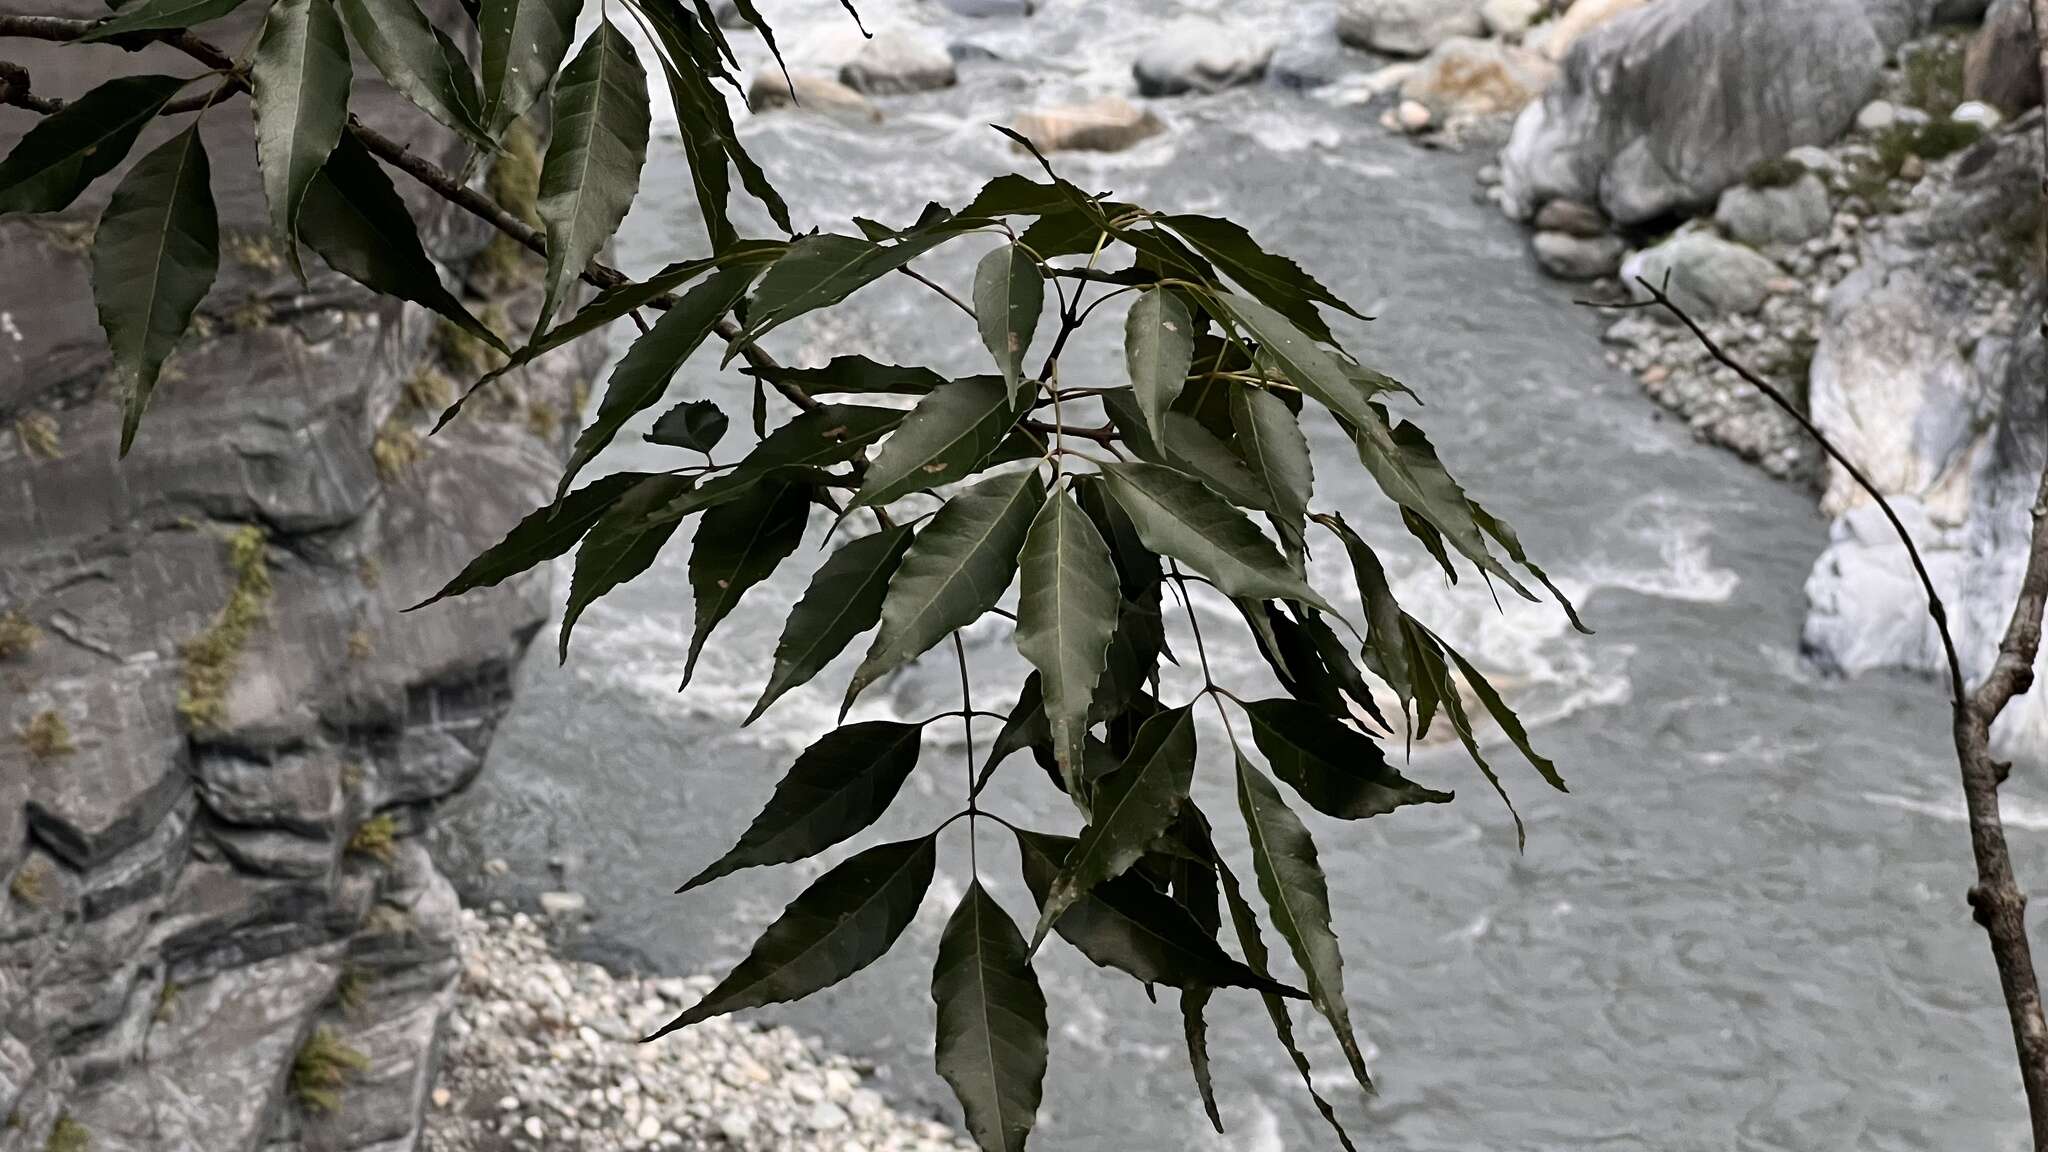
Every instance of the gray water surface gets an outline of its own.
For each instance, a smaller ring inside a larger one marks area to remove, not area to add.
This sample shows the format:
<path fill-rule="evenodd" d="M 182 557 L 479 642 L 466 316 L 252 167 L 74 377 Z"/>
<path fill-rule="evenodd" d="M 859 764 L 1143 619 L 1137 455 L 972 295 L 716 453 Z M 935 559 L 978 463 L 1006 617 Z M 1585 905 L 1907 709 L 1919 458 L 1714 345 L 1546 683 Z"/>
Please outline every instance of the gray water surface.
<path fill-rule="evenodd" d="M 1506 811 L 1458 749 L 1418 748 L 1412 775 L 1460 791 L 1459 802 L 1349 825 L 1315 822 L 1346 948 L 1349 992 L 1381 1092 L 1361 1098 L 1321 1022 L 1297 1014 L 1307 1047 L 1362 1147 L 1405 1150 L 1626 1148 L 1767 1150 L 2021 1148 L 2027 1136 L 1989 954 L 1962 901 L 1971 877 L 1939 686 L 1907 678 L 1828 682 L 1799 660 L 1800 585 L 1825 532 L 1809 494 L 1773 483 L 1667 421 L 1599 354 L 1599 321 L 1528 266 L 1518 231 L 1472 195 L 1480 157 L 1426 152 L 1308 96 L 1264 88 L 1158 106 L 1175 130 L 1125 156 L 1061 158 L 1065 175 L 1141 204 L 1231 215 L 1378 318 L 1339 326 L 1356 351 L 1426 397 L 1419 418 L 1473 494 L 1508 519 L 1579 604 L 1597 636 L 1575 636 L 1554 607 L 1495 603 L 1475 580 L 1450 589 L 1405 538 L 1332 427 L 1315 427 L 1318 505 L 1340 509 L 1387 545 L 1405 602 L 1496 676 L 1574 788 L 1553 794 L 1503 745 L 1493 753 L 1529 827 L 1521 855 Z M 566 883 L 588 894 L 597 919 L 585 946 L 617 962 L 671 971 L 722 971 L 823 864 L 745 873 L 685 897 L 670 890 L 729 845 L 797 751 L 829 727 L 854 653 L 743 731 L 783 619 L 821 556 L 822 517 L 797 555 L 723 626 L 688 692 L 677 695 L 692 613 L 682 547 L 584 617 L 567 667 L 537 643 L 485 771 L 457 818 L 457 860 L 505 857 L 514 869 L 492 894 L 519 896 Z M 1054 4 L 1028 23 L 957 21 L 934 4 L 864 7 L 872 23 L 908 19 L 1019 61 L 969 66 L 959 90 L 891 102 L 886 126 L 852 128 L 787 114 L 750 123 L 746 139 L 790 197 L 800 224 L 843 229 L 853 213 L 906 222 L 928 198 L 960 205 L 984 179 L 1021 164 L 984 125 L 1044 100 L 1123 88 L 1128 48 L 1169 4 Z M 1333 1148 L 1253 996 L 1224 993 L 1212 1004 L 1212 1043 L 1229 1136 L 1210 1134 L 1188 1080 L 1171 993 L 1149 1005 L 1136 985 L 1053 945 L 1040 968 L 1051 1004 L 1053 1065 L 1034 1148 L 1158 1151 Z M 899 1100 L 951 1114 L 946 1089 L 930 1072 L 929 958 L 968 868 L 957 824 L 920 920 L 887 960 L 808 1002 L 764 1013 L 878 1064 Z M 885 283 L 770 343 L 790 360 L 849 351 L 963 371 L 987 370 L 967 322 L 915 283 Z M 703 251 L 686 172 L 674 143 L 658 138 L 620 257 L 638 271 Z M 917 833 L 959 807 L 964 750 L 956 723 L 928 728 L 921 768 L 873 840 Z M 922 717 L 959 706 L 955 667 L 937 656 L 868 692 L 854 717 Z M 967 634 L 978 707 L 1007 709 L 1022 675 L 1003 621 L 992 616 Z M 1001 776 L 992 804 L 1021 823 L 1070 831 L 1075 820 L 1021 756 Z M 1234 616 L 1197 599 L 1218 679 L 1255 693 L 1268 683 Z M 746 438 L 747 380 L 707 357 L 684 371 L 670 397 L 710 396 L 735 417 L 733 454 Z M 1115 308 L 1063 363 L 1068 384 L 1121 381 Z M 2040 875 L 2048 812 L 2016 781 L 2015 852 L 2024 879 Z M 983 878 L 1020 919 L 1031 907 L 1004 837 L 981 838 Z M 1232 813 L 1219 728 L 1205 727 L 1198 795 L 1213 814 Z M 1243 7 L 1303 43 L 1328 36 L 1320 18 L 1270 2 Z M 835 4 L 789 3 L 784 36 L 832 38 Z M 976 238 L 919 263 L 958 289 L 987 243 Z M 1314 579 L 1342 607 L 1356 607 L 1342 559 L 1326 547 Z M 607 462 L 664 468 L 680 462 L 632 437 Z"/>

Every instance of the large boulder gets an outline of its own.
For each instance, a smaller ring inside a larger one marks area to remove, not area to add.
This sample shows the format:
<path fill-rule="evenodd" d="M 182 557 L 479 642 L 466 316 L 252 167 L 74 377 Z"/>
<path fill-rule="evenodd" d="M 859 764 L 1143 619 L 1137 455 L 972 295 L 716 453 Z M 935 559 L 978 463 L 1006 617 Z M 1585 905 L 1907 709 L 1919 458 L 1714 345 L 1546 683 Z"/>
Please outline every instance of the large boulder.
<path fill-rule="evenodd" d="M 1488 115 L 1518 111 L 1536 98 L 1555 75 L 1556 68 L 1540 54 L 1498 41 L 1456 37 L 1439 44 L 1400 85 L 1402 98 L 1420 102 L 1448 117 Z"/>
<path fill-rule="evenodd" d="M 1704 231 L 1684 233 L 1629 257 L 1621 269 L 1622 279 L 1639 299 L 1647 296 L 1638 279 L 1663 288 L 1674 301 L 1697 319 L 1755 311 L 1769 293 L 1770 282 L 1781 274 L 1777 265 L 1753 250 Z"/>
<path fill-rule="evenodd" d="M 1504 207 L 1523 220 L 1548 200 L 1561 197 L 1597 203 L 1618 223 L 1635 223 L 1706 205 L 1760 162 L 1798 146 L 1833 141 L 1848 125 L 1876 86 L 1885 54 L 1859 0 L 1664 0 L 1619 15 L 1573 44 L 1557 82 L 1519 117 L 1502 156 Z"/>
<path fill-rule="evenodd" d="M 1447 39 L 1460 36 L 1475 37 L 1485 34 L 1485 26 L 1481 11 L 1485 0 L 1341 0 L 1338 12 L 1337 34 L 1341 41 L 1354 47 L 1401 56 L 1422 56 Z"/>
<path fill-rule="evenodd" d="M 1234 28 L 1212 20 L 1191 18 L 1169 24 L 1140 52 L 1132 69 L 1141 96 L 1167 96 L 1193 92 L 1209 93 L 1257 81 L 1264 76 L 1275 51 L 1273 43 L 1243 28 Z"/>
<path fill-rule="evenodd" d="M 1716 225 L 1733 240 L 1752 246 L 1796 244 L 1828 232 L 1833 220 L 1827 185 L 1818 177 L 1808 172 L 1789 184 L 1773 187 L 1733 186 L 1722 194 L 1715 212 Z"/>
<path fill-rule="evenodd" d="M 1538 49 L 1553 61 L 1562 61 L 1576 41 L 1622 14 L 1642 6 L 1650 0 L 1576 0 L 1559 16 L 1532 29 L 1528 37 L 1529 45 Z"/>
<path fill-rule="evenodd" d="M 838 75 L 841 83 L 856 92 L 869 95 L 894 95 L 934 90 L 953 86 L 957 81 L 956 63 L 943 45 L 911 32 L 896 30 L 885 30 L 865 42 L 856 56 L 840 68 Z"/>
<path fill-rule="evenodd" d="M 1994 0 L 1982 26 L 1972 38 L 1965 55 L 1964 88 L 1965 98 L 1995 105 L 2009 117 L 2042 102 L 2041 76 L 2034 32 L 2027 0 Z"/>
<path fill-rule="evenodd" d="M 1063 106 L 1026 113 L 1015 118 L 1014 129 L 1041 151 L 1079 150 L 1086 151 L 1120 151 L 1164 131 L 1165 125 L 1150 111 L 1117 97 L 1107 97 L 1083 104 Z"/>

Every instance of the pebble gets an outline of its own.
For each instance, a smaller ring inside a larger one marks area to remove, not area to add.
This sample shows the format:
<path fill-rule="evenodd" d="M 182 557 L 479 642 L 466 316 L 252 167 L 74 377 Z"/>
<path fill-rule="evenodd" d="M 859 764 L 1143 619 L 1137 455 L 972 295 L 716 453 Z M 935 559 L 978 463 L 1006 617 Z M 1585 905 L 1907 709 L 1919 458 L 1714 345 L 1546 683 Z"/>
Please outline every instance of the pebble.
<path fill-rule="evenodd" d="M 587 906 L 586 898 L 580 893 L 564 891 L 541 892 L 538 900 L 541 911 L 550 918 L 562 918 L 582 914 Z"/>
<path fill-rule="evenodd" d="M 1867 132 L 1880 132 L 1893 126 L 1898 120 L 1898 108 L 1890 102 L 1882 99 L 1869 102 L 1856 115 L 1856 126 L 1861 130 Z"/>
<path fill-rule="evenodd" d="M 1983 101 L 1968 101 L 1957 106 L 1951 114 L 1951 119 L 1956 122 L 1977 125 L 1988 132 L 1996 128 L 2002 121 L 2002 115 L 1998 109 Z"/>
<path fill-rule="evenodd" d="M 459 997 L 447 1034 L 443 1071 L 423 1133 L 422 1152 L 491 1152 L 534 1147 L 567 1152 L 972 1152 L 961 1134 L 898 1111 L 865 1080 L 861 1066 L 786 1028 L 760 1028 L 718 1017 L 653 1043 L 630 1043 L 645 1032 L 636 1021 L 647 1014 L 663 1021 L 679 1003 L 695 1002 L 713 985 L 709 977 L 635 977 L 556 957 L 533 917 L 489 916 L 465 909 L 458 936 L 462 962 Z"/>

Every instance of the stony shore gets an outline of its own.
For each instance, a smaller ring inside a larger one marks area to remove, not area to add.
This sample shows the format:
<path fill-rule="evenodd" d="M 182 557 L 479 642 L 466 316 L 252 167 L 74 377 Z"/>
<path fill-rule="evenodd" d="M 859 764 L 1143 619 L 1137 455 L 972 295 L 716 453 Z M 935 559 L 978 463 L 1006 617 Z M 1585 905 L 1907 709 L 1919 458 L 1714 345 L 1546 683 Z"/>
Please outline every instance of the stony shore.
<path fill-rule="evenodd" d="M 508 1152 L 515 1149 L 676 1150 L 683 1152 L 962 1152 L 969 1146 L 945 1124 L 898 1110 L 867 1082 L 867 1069 L 784 1027 L 759 1027 L 724 1017 L 652 1044 L 639 1041 L 710 989 L 711 979 L 622 975 L 558 956 L 540 922 L 526 914 L 464 910 L 457 935 L 462 972 L 457 1002 L 447 1028 L 441 1076 L 427 1113 L 422 1146 L 427 1152 Z"/>

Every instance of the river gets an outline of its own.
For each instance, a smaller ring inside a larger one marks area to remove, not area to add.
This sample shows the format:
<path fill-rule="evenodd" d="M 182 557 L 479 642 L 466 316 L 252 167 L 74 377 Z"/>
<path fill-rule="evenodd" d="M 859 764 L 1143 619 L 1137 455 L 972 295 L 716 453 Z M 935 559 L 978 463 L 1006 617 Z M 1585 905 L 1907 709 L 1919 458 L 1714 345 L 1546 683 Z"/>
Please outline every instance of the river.
<path fill-rule="evenodd" d="M 1600 321 L 1530 267 L 1519 231 L 1473 194 L 1484 155 L 1432 152 L 1383 133 L 1361 113 L 1270 85 L 1157 105 L 1173 130 L 1121 156 L 1060 156 L 1065 175 L 1140 204 L 1232 216 L 1377 318 L 1338 327 L 1365 360 L 1410 382 L 1428 402 L 1418 415 L 1468 489 L 1509 521 L 1577 601 L 1596 636 L 1574 635 L 1554 608 L 1495 603 L 1471 580 L 1453 589 L 1411 548 L 1332 427 L 1314 428 L 1318 497 L 1388 541 L 1405 603 L 1496 675 L 1574 788 L 1553 794 L 1504 747 L 1496 758 L 1529 826 L 1519 854 L 1507 812 L 1456 748 L 1419 748 L 1411 772 L 1460 800 L 1353 825 L 1315 821 L 1347 953 L 1350 996 L 1381 1091 L 1362 1099 L 1321 1022 L 1298 1016 L 1308 1051 L 1362 1146 L 1396 1150 L 2021 1148 L 2025 1120 L 1990 958 L 1962 900 L 1971 877 L 1939 686 L 1909 677 L 1825 680 L 1800 659 L 1801 583 L 1825 532 L 1811 498 L 1695 441 L 1601 358 Z M 822 516 L 799 554 L 725 624 L 687 693 L 677 694 L 692 612 L 680 538 L 655 569 L 587 613 L 566 668 L 537 642 L 481 779 L 461 804 L 447 850 L 471 877 L 485 856 L 509 861 L 508 877 L 469 883 L 472 899 L 570 886 L 589 895 L 594 917 L 586 953 L 659 971 L 723 971 L 818 867 L 747 872 L 685 897 L 669 893 L 735 838 L 793 755 L 830 725 L 851 656 L 743 731 L 784 615 L 821 557 Z M 1002 57 L 964 66 L 960 89 L 887 101 L 885 125 L 851 127 L 798 113 L 763 117 L 742 129 L 806 226 L 844 229 L 854 213 L 905 223 L 928 198 L 959 205 L 988 177 L 1022 165 L 986 124 L 1039 104 L 1128 88 L 1128 60 L 1157 20 L 1191 5 L 1057 1 L 1028 21 L 973 21 L 906 0 L 862 7 L 872 25 L 904 20 Z M 1154 1007 L 1130 981 L 1053 945 L 1041 965 L 1052 1021 L 1052 1064 L 1035 1149 L 1265 1152 L 1333 1147 L 1251 995 L 1225 993 L 1212 1005 L 1212 1043 L 1228 1136 L 1210 1133 L 1192 1091 L 1170 994 Z M 884 962 L 808 1002 L 767 1012 L 875 1064 L 898 1099 L 951 1114 L 946 1090 L 930 1071 L 929 958 L 967 867 L 956 831 L 920 920 Z M 773 345 L 789 359 L 847 351 L 982 372 L 973 332 L 939 300 L 904 280 L 880 285 Z M 622 262 L 639 271 L 704 250 L 680 150 L 658 130 L 639 205 L 618 240 Z M 923 764 L 879 834 L 910 835 L 959 806 L 961 736 L 950 723 L 928 729 Z M 919 717 L 958 706 L 953 665 L 934 659 L 869 691 L 856 717 Z M 1006 708 L 1022 675 L 1002 620 L 992 617 L 968 632 L 979 707 Z M 1322 4 L 1209 6 L 1314 56 L 1332 43 Z M 992 804 L 1023 822 L 1069 830 L 1073 820 L 1021 757 L 1003 775 Z M 846 34 L 830 0 L 790 0 L 766 8 L 796 56 Z M 1238 624 L 1217 612 L 1205 630 L 1220 681 L 1258 687 L 1265 677 Z M 746 379 L 701 357 L 670 393 L 719 400 L 745 438 Z M 1114 318 L 1063 358 L 1067 381 L 1121 380 Z M 2011 819 L 2022 876 L 2041 874 L 2048 809 L 2020 786 Z M 1003 843 L 985 833 L 981 867 L 994 892 L 1021 918 L 1030 902 Z M 1198 794 L 1213 813 L 1230 810 L 1219 731 L 1207 729 Z M 970 240 L 919 262 L 935 278 L 963 288 L 982 246 Z M 627 436 L 608 462 L 668 467 L 670 454 Z M 1341 559 L 1315 573 L 1338 605 L 1356 607 Z"/>

